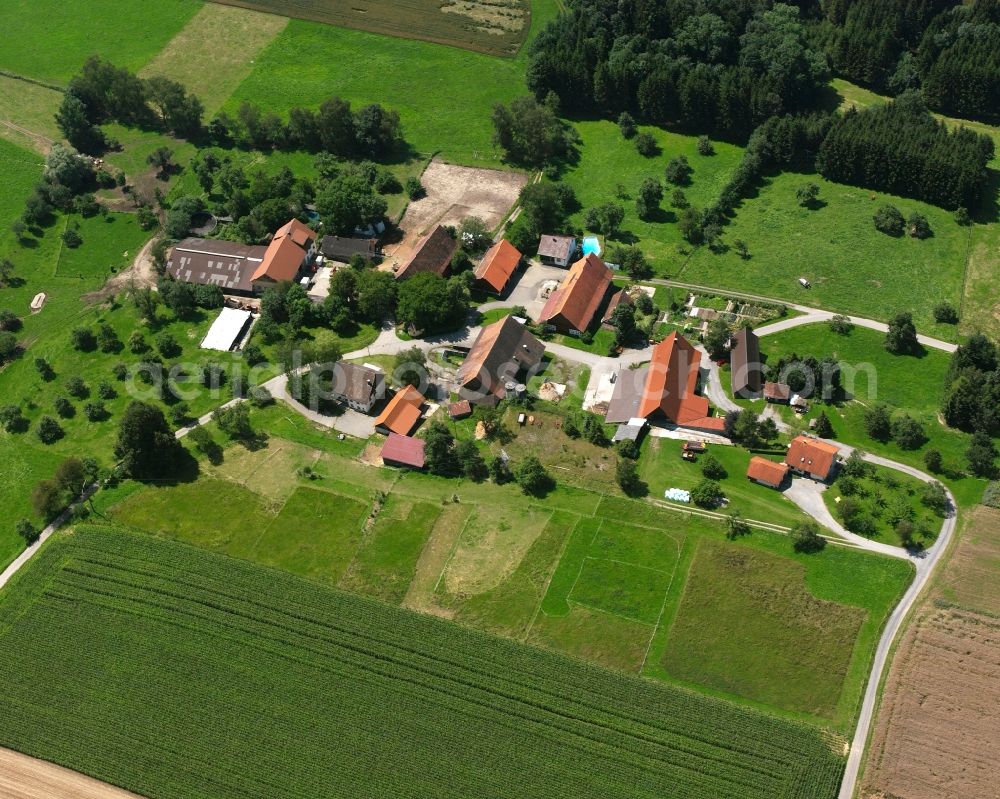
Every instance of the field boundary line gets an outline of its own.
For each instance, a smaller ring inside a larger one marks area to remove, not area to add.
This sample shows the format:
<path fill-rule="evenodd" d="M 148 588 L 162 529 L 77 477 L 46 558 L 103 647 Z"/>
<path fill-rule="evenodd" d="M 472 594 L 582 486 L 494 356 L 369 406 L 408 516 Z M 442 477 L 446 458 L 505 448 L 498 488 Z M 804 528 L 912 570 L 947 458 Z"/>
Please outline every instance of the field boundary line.
<path fill-rule="evenodd" d="M 67 90 L 65 86 L 37 79 L 4 69 L 0 69 L 0 76 L 6 77 L 12 79 L 35 85 L 61 93 L 65 93 Z"/>
<path fill-rule="evenodd" d="M 432 590 L 432 596 L 436 594 L 439 588 L 444 576 L 454 557 L 454 555 L 469 523 L 477 511 L 475 505 L 472 511 L 466 519 L 452 546 L 447 559 L 444 564 L 436 582 Z"/>
<path fill-rule="evenodd" d="M 677 548 L 677 557 L 667 586 L 665 590 L 659 613 L 640 665 L 639 674 L 641 675 L 647 663 L 649 654 L 658 631 L 662 623 L 670 593 L 675 579 L 682 555 L 683 544 L 687 539 L 687 533 L 685 533 L 685 541 L 681 542 L 674 541 Z"/>
<path fill-rule="evenodd" d="M 582 523 L 584 519 L 589 517 L 577 516 L 577 521 L 570 530 L 563 543 L 558 556 L 554 561 L 554 565 L 550 571 L 531 620 L 521 640 L 527 641 L 539 615 L 543 612 L 541 608 L 551 586 L 552 580 L 565 553 L 571 539 L 578 525 Z"/>

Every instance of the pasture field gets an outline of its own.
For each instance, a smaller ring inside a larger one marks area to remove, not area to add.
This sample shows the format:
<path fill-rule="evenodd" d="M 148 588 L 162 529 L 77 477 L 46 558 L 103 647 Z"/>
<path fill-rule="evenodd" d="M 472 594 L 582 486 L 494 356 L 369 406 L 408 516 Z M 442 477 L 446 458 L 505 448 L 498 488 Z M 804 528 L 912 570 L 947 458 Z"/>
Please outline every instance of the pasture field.
<path fill-rule="evenodd" d="M 728 546 L 702 540 L 698 546 L 662 660 L 663 667 L 678 680 L 705 685 L 789 710 L 825 717 L 834 715 L 865 610 L 817 599 L 804 586 L 802 566 L 790 560 L 740 546 Z M 749 642 L 767 639 L 768 647 L 756 647 Z M 721 584 L 730 587 L 725 591 L 717 590 Z"/>
<path fill-rule="evenodd" d="M 0 74 L 0 137 L 20 146 L 45 153 L 52 142 L 61 138 L 61 133 L 55 123 L 54 117 L 63 96 L 59 91 L 33 83 Z"/>
<path fill-rule="evenodd" d="M 954 341 L 957 332 L 953 326 L 935 324 L 932 315 L 933 306 L 945 299 L 958 308 L 961 301 L 970 229 L 956 224 L 951 212 L 920 202 L 829 182 L 818 176 L 785 172 L 768 178 L 755 197 L 744 200 L 723 232 L 727 251 L 714 254 L 708 247 L 697 248 L 676 276 L 680 280 L 753 293 L 885 321 L 897 311 L 912 311 L 919 332 Z M 914 212 L 923 213 L 933 230 L 933 237 L 921 241 L 908 236 L 894 238 L 876 230 L 871 217 L 884 202 L 897 206 L 905 217 Z M 811 209 L 800 206 L 795 195 L 798 188 L 810 181 L 820 186 L 819 207 Z M 751 256 L 743 260 L 731 247 L 738 238 L 746 242 Z M 806 277 L 813 286 L 807 290 L 798 284 L 799 277 Z"/>
<path fill-rule="evenodd" d="M 969 438 L 967 434 L 944 426 L 937 418 L 950 356 L 938 350 L 928 349 L 918 356 L 889 354 L 884 348 L 884 334 L 857 326 L 846 336 L 833 334 L 826 324 L 802 325 L 761 339 L 761 355 L 773 362 L 783 355 L 797 354 L 801 356 L 833 357 L 856 368 L 857 373 L 852 385 L 845 373 L 844 386 L 854 398 L 836 405 L 813 403 L 807 415 L 799 417 L 782 408 L 783 418 L 794 426 L 805 430 L 809 420 L 824 410 L 834 426 L 835 439 L 925 470 L 922 454 L 928 449 L 937 449 L 943 454 L 946 470 L 940 477 L 953 491 L 960 506 L 970 507 L 979 501 L 986 482 L 963 473 Z M 864 427 L 864 408 L 877 402 L 885 402 L 895 414 L 906 412 L 921 423 L 929 441 L 917 450 L 904 450 L 892 441 L 883 443 L 869 438 Z M 755 401 L 754 406 L 759 412 L 763 403 Z M 873 369 L 860 368 L 869 363 Z"/>
<path fill-rule="evenodd" d="M 191 483 L 140 487 L 98 502 L 98 511 L 109 523 L 171 538 L 282 569 L 315 581 L 450 619 L 467 626 L 540 645 L 619 670 L 672 683 L 679 679 L 660 666 L 669 628 L 687 585 L 708 579 L 688 571 L 698 541 L 724 542 L 723 527 L 714 520 L 675 512 L 641 502 L 560 485 L 543 500 L 526 499 L 515 486 L 472 482 L 376 468 L 357 461 L 361 446 L 320 431 L 280 403 L 252 414 L 253 427 L 271 435 L 260 449 L 226 448 L 221 464 L 200 463 L 201 475 Z M 831 677 L 807 709 L 791 710 L 762 698 L 691 679 L 690 686 L 843 731 L 849 729 L 870 656 L 870 643 L 910 577 L 907 564 L 832 546 L 815 558 L 794 554 L 786 537 L 755 530 L 747 543 L 764 554 L 748 568 L 762 581 L 773 562 L 789 570 L 785 588 L 803 601 L 831 602 L 840 613 L 861 612 L 866 622 L 847 643 L 839 636 L 824 643 L 851 667 Z M 792 640 L 800 622 L 777 607 L 771 619 L 774 629 L 751 628 L 750 645 L 769 652 L 775 628 L 783 631 L 780 641 Z M 766 680 L 736 658 L 727 664 L 740 686 Z M 812 673 L 804 667 L 796 673 L 794 651 L 784 648 L 788 671 L 807 694 Z M 206 526 L 204 508 L 213 506 L 225 518 Z M 712 579 L 704 591 L 731 584 Z M 827 702 L 830 691 L 838 691 L 834 709 Z"/>
<path fill-rule="evenodd" d="M 360 797 L 432 793 L 442 797 L 492 796 L 545 797 L 666 795 L 825 799 L 834 793 L 845 763 L 821 730 L 674 687 L 642 681 L 520 644 L 336 591 L 268 569 L 156 539 L 82 527 L 48 545 L 0 600 L 0 671 L 8 688 L 0 699 L 0 739 L 15 749 L 56 762 L 147 796 L 196 797 L 209 790 L 215 798 L 327 792 Z M 120 757 L 126 744 L 134 756 Z"/>
<path fill-rule="evenodd" d="M 996 676 L 1000 670 L 1000 594 L 997 590 L 996 570 L 1000 551 L 1000 511 L 980 505 L 965 517 L 958 543 L 900 641 L 888 675 L 869 747 L 869 755 L 862 778 L 862 796 L 867 799 L 890 794 L 918 799 L 957 799 L 994 793 L 999 773 L 990 750 L 1000 693 Z"/>
<path fill-rule="evenodd" d="M 288 21 L 285 17 L 207 1 L 178 33 L 139 71 L 142 77 L 161 75 L 180 82 L 201 100 L 208 118 L 221 107 L 239 84 L 251 72 L 256 55 L 284 29 Z"/>
<path fill-rule="evenodd" d="M 100 214 L 86 219 L 75 215 L 69 218 L 83 240 L 83 245 L 76 248 L 61 247 L 55 274 L 62 278 L 75 278 L 84 287 L 102 283 L 114 274 L 131 265 L 136 255 L 149 238 L 150 233 L 141 229 L 134 214 L 113 212 L 106 215 Z"/>
<path fill-rule="evenodd" d="M 625 208 L 625 218 L 618 238 L 624 241 L 635 241 L 647 256 L 658 275 L 676 277 L 681 270 L 691 247 L 683 239 L 676 223 L 678 210 L 670 206 L 673 189 L 680 188 L 693 206 L 703 208 L 715 200 L 742 157 L 742 148 L 722 142 L 712 142 L 717 154 L 703 157 L 696 150 L 696 137 L 644 126 L 640 129 L 654 136 L 659 146 L 659 154 L 646 158 L 636 151 L 634 140 L 626 140 L 612 121 L 579 121 L 574 125 L 581 138 L 580 161 L 566 170 L 563 180 L 573 187 L 582 208 L 572 219 L 574 225 L 583 228 L 586 209 L 608 202 L 617 202 Z M 636 214 L 635 199 L 641 184 L 646 177 L 653 177 L 664 183 L 665 194 L 660 213 L 650 221 L 641 220 Z M 670 159 L 683 154 L 693 169 L 690 185 L 679 187 L 665 183 L 664 170 Z"/>
<path fill-rule="evenodd" d="M 531 9 L 529 0 L 449 0 L 445 3 L 434 0 L 366 0 L 362 2 L 341 0 L 218 0 L 224 3 L 265 12 L 375 33 L 457 47 L 499 56 L 515 56 L 523 43 L 529 28 Z"/>
<path fill-rule="evenodd" d="M 197 12 L 203 3 L 196 0 L 158 0 L 152 3 L 139 0 L 88 0 L 85 13 L 71 11 L 63 0 L 9 0 L 0 6 L 0 24 L 10 45 L 0 51 L 0 68 L 38 80 L 65 85 L 90 55 L 98 55 L 111 59 L 117 65 L 137 71 L 166 44 Z"/>
<path fill-rule="evenodd" d="M 358 106 L 377 102 L 400 113 L 405 140 L 417 152 L 425 156 L 438 152 L 445 161 L 473 166 L 500 166 L 500 155 L 492 145 L 491 109 L 494 103 L 508 101 L 527 92 L 524 81 L 525 49 L 514 59 L 505 59 L 425 42 L 396 38 L 294 19 L 258 57 L 253 71 L 224 106 L 233 113 L 244 99 L 254 102 L 266 109 L 283 115 L 291 107 L 304 105 L 315 107 L 332 95 L 338 95 Z M 535 32 L 558 12 L 555 0 L 537 0 L 532 5 L 531 30 Z"/>

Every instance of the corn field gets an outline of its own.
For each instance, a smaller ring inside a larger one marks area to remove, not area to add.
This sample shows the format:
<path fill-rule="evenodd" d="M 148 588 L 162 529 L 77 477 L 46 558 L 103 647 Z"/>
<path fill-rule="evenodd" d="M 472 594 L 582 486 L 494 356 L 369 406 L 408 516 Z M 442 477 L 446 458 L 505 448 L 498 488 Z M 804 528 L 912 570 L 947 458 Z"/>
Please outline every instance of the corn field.
<path fill-rule="evenodd" d="M 502 798 L 668 797 L 672 799 L 828 799 L 835 796 L 844 761 L 817 729 L 679 689 L 632 678 L 452 624 L 318 586 L 283 573 L 158 539 L 94 528 L 54 540 L 0 596 L 0 743 L 93 775 L 151 798 L 368 797 Z"/>

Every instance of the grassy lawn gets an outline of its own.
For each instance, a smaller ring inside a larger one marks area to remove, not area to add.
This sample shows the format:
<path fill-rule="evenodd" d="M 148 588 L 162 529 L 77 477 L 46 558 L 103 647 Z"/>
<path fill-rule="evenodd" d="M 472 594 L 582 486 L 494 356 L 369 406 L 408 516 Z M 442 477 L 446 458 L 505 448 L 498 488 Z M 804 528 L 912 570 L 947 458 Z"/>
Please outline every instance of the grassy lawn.
<path fill-rule="evenodd" d="M 134 214 L 113 212 L 84 219 L 76 215 L 68 217 L 67 224 L 77 227 L 84 244 L 72 249 L 62 245 L 56 267 L 56 275 L 63 278 L 75 278 L 87 286 L 102 282 L 131 264 L 138 252 L 150 237 L 150 232 L 141 229 Z"/>
<path fill-rule="evenodd" d="M 289 499 L 278 514 L 259 535 L 250 549 L 240 551 L 235 554 L 306 577 L 335 584 L 350 564 L 361 541 L 363 523 L 369 509 L 368 504 L 328 491 L 301 486 Z"/>
<path fill-rule="evenodd" d="M 722 287 L 884 320 L 897 311 L 910 310 L 920 332 L 954 340 L 955 327 L 935 324 L 931 312 L 935 304 L 945 299 L 957 307 L 961 300 L 966 257 L 969 244 L 969 229 L 956 224 L 951 213 L 918 201 L 877 194 L 867 190 L 828 182 L 816 175 L 784 173 L 769 178 L 756 196 L 743 202 L 724 232 L 727 244 L 741 238 L 748 246 L 751 258 L 744 260 L 731 249 L 717 254 L 704 247 L 697 249 L 676 276 L 680 280 Z M 927 217 L 934 234 L 930 239 L 894 238 L 875 230 L 871 215 L 883 202 L 897 206 L 905 216 L 918 211 Z M 801 207 L 795 197 L 796 190 L 807 181 L 819 184 L 822 207 L 814 210 Z M 806 277 L 813 286 L 807 290 L 798 284 L 798 277 Z"/>
<path fill-rule="evenodd" d="M 691 185 L 681 187 L 691 205 L 702 208 L 715 200 L 741 158 L 742 148 L 715 141 L 716 155 L 710 156 L 698 155 L 695 137 L 653 128 L 641 128 L 656 138 L 660 148 L 659 155 L 648 158 L 638 154 L 632 141 L 623 138 L 616 124 L 609 121 L 583 121 L 575 124 L 581 138 L 580 162 L 568 170 L 563 179 L 573 187 L 583 209 L 573 217 L 573 223 L 583 229 L 586 209 L 607 202 L 621 203 L 626 213 L 619 239 L 637 241 L 659 275 L 675 277 L 680 270 L 689 247 L 683 239 L 675 222 L 676 212 L 670 205 L 670 196 L 676 186 L 665 184 L 665 197 L 660 218 L 650 221 L 639 220 L 635 208 L 635 198 L 641 182 L 650 175 L 664 183 L 664 170 L 670 159 L 678 155 L 685 155 L 693 169 Z M 616 186 L 623 186 L 625 196 L 616 198 Z"/>
<path fill-rule="evenodd" d="M 746 472 L 752 453 L 740 447 L 709 444 L 708 452 L 722 464 L 728 475 L 719 481 L 729 502 L 724 511 L 736 511 L 747 518 L 789 526 L 808 517 L 780 492 L 747 480 Z M 665 490 L 672 487 L 690 490 L 704 478 L 700 462 L 689 462 L 681 458 L 681 441 L 651 437 L 643 446 L 640 461 L 640 474 L 649 486 L 650 495 L 661 499 Z M 755 454 L 772 454 L 763 452 Z"/>
<path fill-rule="evenodd" d="M 686 588 L 671 629 L 661 665 L 678 680 L 696 683 L 793 711 L 828 718 L 834 715 L 859 629 L 866 614 L 864 610 L 818 599 L 804 587 L 804 568 L 792 560 L 741 546 L 728 546 L 702 540 L 689 571 Z M 768 646 L 756 646 L 755 641 L 768 641 Z"/>
<path fill-rule="evenodd" d="M 400 112 L 406 142 L 420 154 L 440 153 L 447 161 L 480 166 L 500 166 L 499 155 L 492 145 L 491 105 L 525 94 L 524 73 L 527 47 L 515 59 L 504 59 L 435 44 L 396 38 L 293 19 L 256 60 L 255 67 L 224 107 L 233 112 L 244 99 L 258 103 L 266 110 L 281 113 L 296 105 L 317 106 L 330 95 L 338 95 L 358 106 L 376 102 Z M 532 34 L 556 14 L 555 0 L 538 0 L 532 4 Z"/>
<path fill-rule="evenodd" d="M 825 410 L 833 425 L 836 439 L 924 470 L 923 455 L 928 449 L 938 449 L 944 457 L 946 472 L 940 477 L 955 493 L 960 506 L 970 507 L 979 501 L 986 481 L 963 474 L 969 438 L 967 434 L 944 426 L 938 419 L 938 408 L 950 357 L 941 351 L 928 349 L 922 356 L 895 356 L 884 351 L 884 334 L 858 327 L 846 336 L 834 335 L 825 324 L 801 326 L 761 339 L 761 351 L 765 357 L 773 360 L 792 353 L 820 358 L 831 356 L 855 367 L 857 372 L 852 388 L 845 371 L 844 385 L 855 399 L 830 407 L 815 402 L 805 416 L 796 418 L 786 407 L 782 409 L 785 420 L 804 429 L 810 419 Z M 908 413 L 922 424 L 929 441 L 917 450 L 905 450 L 892 442 L 882 443 L 868 437 L 864 425 L 864 408 L 876 402 L 885 402 L 896 413 Z M 758 402 L 753 404 L 758 410 L 763 406 Z"/>
<path fill-rule="evenodd" d="M 429 503 L 417 502 L 393 495 L 386 500 L 370 530 L 365 533 L 359 549 L 340 583 L 342 588 L 399 605 L 404 598 L 415 573 L 417 563 L 432 528 L 441 514 L 441 507 Z"/>
<path fill-rule="evenodd" d="M 64 96 L 59 92 L 43 86 L 0 75 L 0 122 L 9 124 L 0 124 L 0 138 L 5 138 L 17 145 L 44 152 L 45 139 L 58 140 L 62 136 L 55 122 L 54 116 Z"/>
<path fill-rule="evenodd" d="M 136 0 L 88 0 L 85 12 L 70 13 L 64 0 L 9 0 L 0 6 L 0 23 L 7 41 L 18 45 L 5 47 L 0 55 L 0 68 L 40 80 L 64 84 L 77 72 L 88 57 L 95 54 L 112 60 L 116 65 L 138 70 L 166 44 L 196 13 L 202 4 L 196 0 L 159 0 L 153 3 Z"/>
<path fill-rule="evenodd" d="M 209 2 L 200 9 L 165 47 L 142 68 L 141 76 L 162 75 L 180 82 L 200 99 L 205 107 L 206 115 L 210 116 L 220 108 L 236 88 L 251 73 L 256 56 L 284 29 L 288 21 L 285 17 Z"/>

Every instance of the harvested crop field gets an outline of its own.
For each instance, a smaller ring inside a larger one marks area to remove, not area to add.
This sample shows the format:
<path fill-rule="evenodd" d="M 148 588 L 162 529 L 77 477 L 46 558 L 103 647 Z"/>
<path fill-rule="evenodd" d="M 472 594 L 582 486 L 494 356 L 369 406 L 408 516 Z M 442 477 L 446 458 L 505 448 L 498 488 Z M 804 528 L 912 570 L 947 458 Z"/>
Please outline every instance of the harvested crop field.
<path fill-rule="evenodd" d="M 1000 717 L 1000 594 L 996 589 L 997 554 L 1000 550 L 1000 512 L 980 506 L 973 512 L 959 544 L 932 595 L 920 609 L 900 643 L 884 691 L 864 775 L 862 796 L 866 799 L 901 797 L 908 799 L 960 799 L 995 796 L 1000 777 L 994 747 Z"/>
<path fill-rule="evenodd" d="M 275 14 L 399 37 L 427 41 L 500 56 L 515 56 L 526 38 L 530 21 L 530 4 L 524 0 L 215 0 L 222 3 Z"/>
<path fill-rule="evenodd" d="M 106 784 L 60 766 L 6 749 L 0 749 L 0 795 L 7 799 L 140 799 L 137 795 Z"/>
<path fill-rule="evenodd" d="M 498 227 L 515 203 L 521 190 L 528 180 L 528 175 L 518 172 L 457 166 L 435 159 L 430 162 L 420 178 L 426 193 L 421 199 L 410 202 L 399 226 L 405 231 L 405 237 L 395 249 L 385 248 L 399 264 L 406 260 L 418 240 L 436 224 L 457 225 L 466 217 L 475 216 L 483 220 L 489 230 Z"/>
<path fill-rule="evenodd" d="M 51 542 L 0 598 L 0 743 L 158 799 L 294 796 L 415 796 L 541 799 L 656 796 L 827 799 L 835 793 L 844 762 L 819 729 L 688 691 L 632 678 L 426 616 L 339 592 L 279 572 L 160 539 L 82 527 Z"/>

